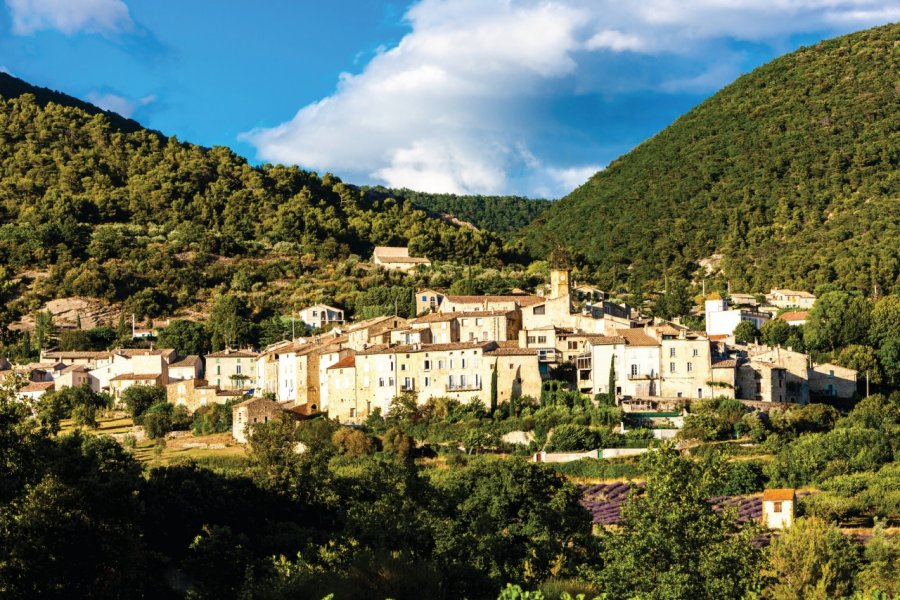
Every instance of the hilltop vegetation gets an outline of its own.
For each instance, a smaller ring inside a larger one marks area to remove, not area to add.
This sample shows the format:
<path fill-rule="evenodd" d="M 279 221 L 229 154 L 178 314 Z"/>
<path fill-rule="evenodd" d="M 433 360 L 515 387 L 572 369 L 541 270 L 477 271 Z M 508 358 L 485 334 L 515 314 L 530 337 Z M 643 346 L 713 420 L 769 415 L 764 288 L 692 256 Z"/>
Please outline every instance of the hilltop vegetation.
<path fill-rule="evenodd" d="M 421 208 L 454 217 L 478 228 L 501 234 L 510 234 L 526 226 L 551 205 L 548 200 L 513 196 L 461 196 L 453 194 L 438 194 L 419 192 L 407 189 L 390 189 L 380 187 L 365 188 L 368 194 L 384 197 L 391 197 L 408 201 Z"/>
<path fill-rule="evenodd" d="M 833 283 L 845 289 L 872 291 L 874 283 L 885 292 L 900 290 L 900 110 L 900 56 L 896 45 L 900 35 L 900 24 L 893 24 L 823 42 L 777 59 L 734 82 L 620 159 L 543 213 L 524 233 L 529 249 L 537 254 L 562 241 L 595 266 L 600 284 L 610 286 L 663 280 L 663 275 L 686 277 L 697 273 L 700 260 L 721 253 L 721 277 L 729 279 L 734 290 L 764 290 L 777 285 L 813 290 L 818 284 Z"/>
<path fill-rule="evenodd" d="M 328 174 L 322 176 L 293 167 L 265 165 L 255 168 L 223 146 L 207 149 L 128 124 L 79 101 L 4 76 L 0 86 L 0 174 L 0 294 L 7 305 L 0 319 L 3 324 L 55 297 L 80 296 L 125 303 L 127 311 L 152 318 L 208 301 L 219 291 L 245 295 L 255 310 L 286 310 L 297 287 L 319 280 L 341 281 L 350 308 L 366 289 L 390 285 L 397 280 L 376 272 L 365 285 L 358 282 L 371 274 L 353 267 L 368 258 L 374 245 L 409 245 L 412 252 L 435 259 L 497 266 L 504 252 L 502 240 L 494 233 L 453 225 L 416 207 L 412 202 L 364 192 Z M 349 271 L 335 273 L 338 261 Z M 23 295 L 27 302 L 7 304 Z"/>

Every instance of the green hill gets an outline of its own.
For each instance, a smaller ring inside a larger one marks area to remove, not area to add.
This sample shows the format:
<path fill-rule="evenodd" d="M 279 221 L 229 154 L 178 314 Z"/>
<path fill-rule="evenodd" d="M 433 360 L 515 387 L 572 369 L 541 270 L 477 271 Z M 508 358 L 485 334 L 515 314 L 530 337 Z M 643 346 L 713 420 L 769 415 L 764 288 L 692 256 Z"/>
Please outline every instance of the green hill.
<path fill-rule="evenodd" d="M 285 311 L 313 298 L 340 301 L 351 311 L 362 289 L 395 284 L 397 279 L 374 274 L 363 287 L 358 280 L 369 275 L 342 262 L 353 254 L 367 260 L 375 245 L 409 245 L 413 252 L 434 258 L 497 265 L 503 242 L 494 233 L 453 225 L 405 200 L 367 193 L 328 174 L 322 176 L 293 167 L 265 165 L 254 167 L 225 147 L 205 148 L 164 136 L 78 100 L 2 74 L 0 84 L 0 337 L 8 334 L 5 323 L 55 297 L 85 296 L 113 303 L 124 302 L 129 312 L 152 317 L 187 308 L 203 311 L 203 303 L 222 290 L 245 295 L 249 304 L 263 311 Z M 339 267 L 353 271 L 334 272 Z"/>
<path fill-rule="evenodd" d="M 712 257 L 735 290 L 763 290 L 774 285 L 811 289 L 825 282 L 849 289 L 900 291 L 900 25 L 893 24 L 830 40 L 786 55 L 745 75 L 594 176 L 582 186 L 541 214 L 524 232 L 528 248 L 537 256 L 561 241 L 595 267 L 603 285 L 660 281 L 663 275 L 699 276 L 701 259 Z"/>
<path fill-rule="evenodd" d="M 438 194 L 414 191 L 407 189 L 391 189 L 380 187 L 365 188 L 368 194 L 406 200 L 426 210 L 468 223 L 478 228 L 501 234 L 510 234 L 526 226 L 551 205 L 548 200 L 515 196 L 472 196 L 449 194 Z"/>

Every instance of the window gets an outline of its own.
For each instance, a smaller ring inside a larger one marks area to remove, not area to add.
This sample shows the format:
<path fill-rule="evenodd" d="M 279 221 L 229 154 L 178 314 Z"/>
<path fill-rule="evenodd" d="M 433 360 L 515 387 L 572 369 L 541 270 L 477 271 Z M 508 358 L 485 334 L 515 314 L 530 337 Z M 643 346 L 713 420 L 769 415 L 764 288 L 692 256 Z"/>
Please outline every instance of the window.
<path fill-rule="evenodd" d="M 424 294 L 421 298 L 422 302 L 424 302 L 428 301 L 428 297 L 425 295 Z"/>
<path fill-rule="evenodd" d="M 462 358 L 461 361 L 461 368 L 465 369 L 467 366 L 467 362 L 465 358 Z"/>
<path fill-rule="evenodd" d="M 429 360 L 425 360 L 423 364 L 423 370 L 427 370 L 426 371 L 430 370 L 431 366 L 431 361 Z"/>
<path fill-rule="evenodd" d="M 378 381 L 379 381 L 379 387 L 383 387 L 385 386 L 385 382 L 384 378 L 380 377 Z"/>
<path fill-rule="evenodd" d="M 694 350 L 693 348 L 693 355 L 694 357 L 698 357 L 699 355 L 699 350 L 695 348 Z"/>
<path fill-rule="evenodd" d="M 452 388 L 455 387 L 455 379 L 453 375 L 449 375 L 448 378 L 448 387 Z"/>
<path fill-rule="evenodd" d="M 449 368 L 452 369 L 454 368 L 453 360 L 451 357 L 449 360 Z"/>
<path fill-rule="evenodd" d="M 677 395 L 678 398 L 681 398 L 682 396 L 682 392 L 678 392 Z"/>
<path fill-rule="evenodd" d="M 480 326 L 483 325 L 484 318 L 476 318 L 475 320 L 475 324 L 476 326 Z"/>
<path fill-rule="evenodd" d="M 536 343 L 536 338 L 533 336 L 528 336 L 527 338 L 527 342 L 528 344 L 532 344 Z"/>
<path fill-rule="evenodd" d="M 469 341 L 474 341 L 474 332 L 469 332 Z"/>
<path fill-rule="evenodd" d="M 834 370 L 829 370 L 829 376 L 834 376 Z"/>
<path fill-rule="evenodd" d="M 673 348 L 670 348 L 670 357 L 674 358 L 676 355 L 676 350 L 673 346 Z"/>
<path fill-rule="evenodd" d="M 424 376 L 424 386 L 426 387 L 430 386 L 431 382 L 431 381 L 430 377 L 426 376 L 425 378 Z"/>
<path fill-rule="evenodd" d="M 537 342 L 540 344 L 545 344 L 546 342 L 546 336 L 538 336 Z"/>
<path fill-rule="evenodd" d="M 670 362 L 670 372 L 674 373 L 676 370 L 675 364 L 674 362 Z"/>
<path fill-rule="evenodd" d="M 464 374 L 460 376 L 460 387 L 466 387 L 467 376 Z"/>
<path fill-rule="evenodd" d="M 482 334 L 482 340 L 490 340 L 488 331 L 483 331 Z"/>
<path fill-rule="evenodd" d="M 692 362 L 688 362 L 687 365 L 687 372 L 692 372 Z"/>
<path fill-rule="evenodd" d="M 703 398 L 703 392 L 702 388 L 698 388 L 697 395 L 698 398 Z"/>
<path fill-rule="evenodd" d="M 638 365 L 634 364 L 632 364 L 631 367 L 631 373 L 634 377 L 635 376 L 638 374 Z"/>
<path fill-rule="evenodd" d="M 438 360 L 438 369 L 444 369 L 445 367 L 445 362 L 442 358 L 441 360 Z"/>
<path fill-rule="evenodd" d="M 468 319 L 463 318 L 461 319 L 460 320 L 460 325 L 462 326 L 466 326 L 468 321 Z"/>
<path fill-rule="evenodd" d="M 534 307 L 533 312 L 534 315 L 544 315 L 545 313 L 545 305 L 541 305 L 539 306 Z"/>
<path fill-rule="evenodd" d="M 571 350 L 577 350 L 577 347 L 578 345 L 576 341 L 569 341 L 568 344 L 568 349 Z"/>
<path fill-rule="evenodd" d="M 216 373 L 217 375 L 221 375 L 221 365 L 217 365 L 216 369 Z"/>
<path fill-rule="evenodd" d="M 242 373 L 242 366 L 239 364 L 237 364 L 236 367 L 236 374 L 239 375 Z"/>
<path fill-rule="evenodd" d="M 775 501 L 777 502 L 773 502 L 773 507 L 772 512 L 775 513 L 781 513 L 782 511 L 782 502 L 780 501 Z"/>

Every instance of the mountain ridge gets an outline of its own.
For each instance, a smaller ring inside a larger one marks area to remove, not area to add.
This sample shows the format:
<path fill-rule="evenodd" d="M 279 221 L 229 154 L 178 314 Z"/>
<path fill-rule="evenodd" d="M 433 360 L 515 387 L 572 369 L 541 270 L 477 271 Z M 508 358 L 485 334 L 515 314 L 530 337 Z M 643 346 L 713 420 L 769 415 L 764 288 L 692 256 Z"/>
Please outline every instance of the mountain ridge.
<path fill-rule="evenodd" d="M 900 194 L 900 90 L 898 48 L 900 25 L 892 24 L 828 40 L 776 59 L 743 76 L 610 165 L 538 216 L 521 234 L 533 256 L 561 242 L 594 267 L 603 285 L 658 283 L 666 276 L 701 277 L 700 260 L 722 253 L 722 272 L 711 274 L 747 290 L 761 290 L 773 285 L 789 285 L 810 289 L 828 282 L 850 290 L 899 289 L 900 252 L 889 240 L 900 233 L 897 199 Z"/>

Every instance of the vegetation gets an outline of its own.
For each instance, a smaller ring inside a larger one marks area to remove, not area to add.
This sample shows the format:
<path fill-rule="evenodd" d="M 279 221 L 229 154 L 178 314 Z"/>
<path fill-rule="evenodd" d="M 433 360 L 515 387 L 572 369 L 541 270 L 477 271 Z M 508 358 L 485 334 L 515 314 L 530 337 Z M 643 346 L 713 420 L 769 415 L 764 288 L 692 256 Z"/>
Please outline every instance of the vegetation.
<path fill-rule="evenodd" d="M 15 341 L 5 326 L 55 297 L 82 296 L 121 304 L 140 319 L 172 314 L 181 308 L 204 312 L 223 291 L 240 298 L 255 323 L 297 309 L 299 301 L 340 301 L 352 313 L 369 305 L 360 298 L 366 290 L 406 283 L 403 275 L 377 272 L 363 262 L 375 245 L 409 245 L 413 253 L 424 253 L 432 259 L 497 267 L 504 254 L 503 241 L 494 233 L 454 225 L 417 207 L 413 202 L 357 189 L 328 174 L 322 176 L 293 167 L 265 165 L 253 167 L 224 147 L 206 149 L 126 123 L 77 100 L 36 88 L 3 74 L 0 83 L 0 205 L 0 299 L 4 300 L 0 323 L 4 344 Z M 38 322 L 37 347 L 44 347 L 49 323 Z M 203 339 L 193 341 L 189 349 L 198 350 L 206 345 Z M 405 312 L 412 295 L 404 292 Z"/>
<path fill-rule="evenodd" d="M 894 44 L 900 32 L 897 23 L 818 43 L 777 59 L 739 79 L 609 166 L 575 191 L 546 210 L 523 233 L 532 254 L 544 254 L 558 242 L 577 250 L 595 270 L 597 283 L 612 290 L 627 285 L 633 291 L 655 281 L 661 289 L 664 276 L 701 277 L 700 260 L 720 254 L 719 274 L 710 279 L 728 280 L 734 289 L 757 291 L 779 286 L 812 290 L 820 284 L 832 283 L 842 290 L 871 292 L 875 286 L 884 293 L 900 292 L 900 254 L 896 242 L 900 229 L 895 201 L 900 194 L 900 152 L 897 138 L 900 120 L 895 76 L 900 66 Z"/>
<path fill-rule="evenodd" d="M 386 198 L 392 197 L 398 200 L 408 201 L 425 210 L 452 217 L 470 224 L 479 229 L 490 231 L 500 234 L 509 234 L 518 230 L 530 223 L 551 204 L 547 200 L 510 196 L 460 196 L 453 194 L 434 194 L 403 189 L 387 189 L 382 187 L 362 188 L 371 196 Z"/>

